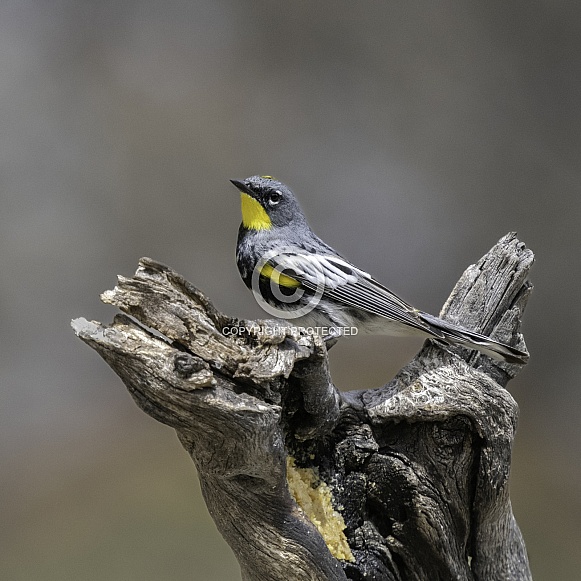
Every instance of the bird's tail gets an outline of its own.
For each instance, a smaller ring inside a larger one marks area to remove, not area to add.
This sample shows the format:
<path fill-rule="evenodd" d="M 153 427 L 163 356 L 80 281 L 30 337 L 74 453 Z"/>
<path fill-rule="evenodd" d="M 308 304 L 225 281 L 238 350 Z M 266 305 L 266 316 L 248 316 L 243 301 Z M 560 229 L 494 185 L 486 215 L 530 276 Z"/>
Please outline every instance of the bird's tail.
<path fill-rule="evenodd" d="M 434 334 L 443 341 L 464 346 L 468 348 L 477 350 L 495 359 L 514 364 L 526 364 L 530 354 L 495 340 L 485 335 L 468 330 L 445 321 L 427 313 L 419 313 L 420 318 L 434 330 Z"/>

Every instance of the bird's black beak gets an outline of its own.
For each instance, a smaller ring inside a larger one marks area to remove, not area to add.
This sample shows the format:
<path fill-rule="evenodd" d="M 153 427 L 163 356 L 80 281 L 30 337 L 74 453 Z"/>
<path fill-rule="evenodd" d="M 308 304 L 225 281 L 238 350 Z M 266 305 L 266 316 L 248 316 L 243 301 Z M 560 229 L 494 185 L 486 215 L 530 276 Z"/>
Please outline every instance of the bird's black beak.
<path fill-rule="evenodd" d="M 243 182 L 238 180 L 230 180 L 233 185 L 240 191 L 252 196 L 254 194 L 252 190 Z"/>

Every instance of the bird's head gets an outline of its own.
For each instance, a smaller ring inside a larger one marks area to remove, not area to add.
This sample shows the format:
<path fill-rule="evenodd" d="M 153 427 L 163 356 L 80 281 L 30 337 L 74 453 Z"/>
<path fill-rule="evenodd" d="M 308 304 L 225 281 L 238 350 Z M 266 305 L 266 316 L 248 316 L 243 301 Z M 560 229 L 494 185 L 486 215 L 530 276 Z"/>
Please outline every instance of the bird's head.
<path fill-rule="evenodd" d="M 240 191 L 241 197 L 242 223 L 245 228 L 252 230 L 268 230 L 275 226 L 279 227 L 289 225 L 295 222 L 305 221 L 302 211 L 292 191 L 286 185 L 270 176 L 252 176 L 242 181 L 236 180 L 229 180 Z"/>

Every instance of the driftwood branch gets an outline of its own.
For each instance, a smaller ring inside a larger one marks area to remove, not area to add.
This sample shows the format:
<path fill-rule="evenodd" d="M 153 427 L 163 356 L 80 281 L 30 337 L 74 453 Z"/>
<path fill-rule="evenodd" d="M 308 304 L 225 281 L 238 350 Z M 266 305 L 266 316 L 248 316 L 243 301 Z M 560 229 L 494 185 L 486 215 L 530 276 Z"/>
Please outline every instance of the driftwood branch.
<path fill-rule="evenodd" d="M 110 326 L 79 319 L 72 323 L 79 337 L 98 352 L 121 378 L 140 407 L 149 415 L 173 428 L 197 467 L 206 503 L 216 524 L 238 558 L 244 580 L 531 580 L 524 543 L 511 510 L 508 487 L 512 446 L 519 408 L 504 386 L 520 370 L 518 366 L 500 363 L 462 348 L 450 348 L 427 340 L 419 354 L 385 387 L 339 394 L 329 374 L 326 346 L 318 339 L 267 321 L 239 321 L 219 313 L 201 292 L 168 267 L 143 258 L 134 278 L 119 278 L 118 286 L 101 297 L 124 312 Z M 531 288 L 526 279 L 534 256 L 510 233 L 462 275 L 440 316 L 524 349 L 519 326 Z"/>

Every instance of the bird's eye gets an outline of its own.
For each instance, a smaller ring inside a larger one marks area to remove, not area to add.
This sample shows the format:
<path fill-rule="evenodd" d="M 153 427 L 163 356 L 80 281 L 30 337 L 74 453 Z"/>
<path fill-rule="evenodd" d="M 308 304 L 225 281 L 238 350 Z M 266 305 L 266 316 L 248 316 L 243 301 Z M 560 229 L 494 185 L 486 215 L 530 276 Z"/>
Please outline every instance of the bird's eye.
<path fill-rule="evenodd" d="M 282 197 L 282 193 L 280 191 L 276 190 L 277 191 L 274 191 L 269 194 L 268 201 L 269 205 L 273 206 L 278 204 L 280 201 Z"/>

